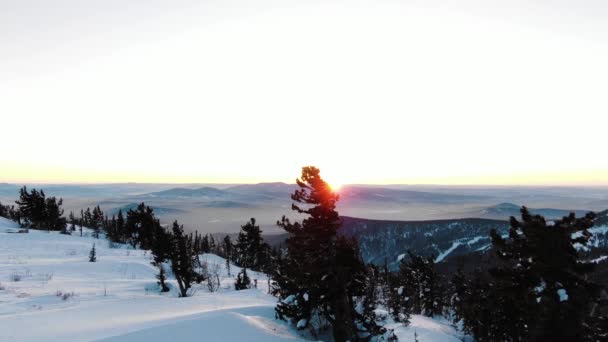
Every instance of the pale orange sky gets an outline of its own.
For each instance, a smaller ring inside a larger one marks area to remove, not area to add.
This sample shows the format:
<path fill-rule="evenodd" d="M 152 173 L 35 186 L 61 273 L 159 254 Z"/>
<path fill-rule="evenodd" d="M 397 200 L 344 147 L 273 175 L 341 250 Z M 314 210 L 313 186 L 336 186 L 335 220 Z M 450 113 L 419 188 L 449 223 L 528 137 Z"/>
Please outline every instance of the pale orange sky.
<path fill-rule="evenodd" d="M 274 1 L 133 1 L 129 2 L 64 0 L 59 3 L 40 0 L 26 6 L 23 2 L 0 2 L 0 107 L 1 123 L 0 182 L 92 182 L 235 183 L 294 180 L 303 165 L 318 165 L 330 183 L 521 184 L 608 184 L 608 160 L 605 156 L 608 121 L 608 63 L 608 10 L 601 1 L 486 1 L 466 0 L 456 3 L 449 1 Z"/>

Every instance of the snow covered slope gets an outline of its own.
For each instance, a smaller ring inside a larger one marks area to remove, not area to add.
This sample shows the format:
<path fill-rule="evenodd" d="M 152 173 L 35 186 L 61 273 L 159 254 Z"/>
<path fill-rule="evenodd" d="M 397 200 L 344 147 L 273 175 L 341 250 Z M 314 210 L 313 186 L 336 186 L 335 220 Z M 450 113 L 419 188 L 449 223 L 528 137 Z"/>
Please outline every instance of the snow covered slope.
<path fill-rule="evenodd" d="M 157 270 L 150 265 L 151 255 L 147 251 L 127 249 L 126 245 L 110 249 L 106 240 L 89 238 L 85 228 L 85 237 L 64 235 L 31 230 L 26 234 L 20 233 L 17 225 L 0 217 L 0 341 L 147 341 L 288 341 L 303 340 L 304 336 L 286 323 L 274 319 L 275 298 L 267 294 L 267 277 L 251 271 L 250 277 L 258 280 L 258 289 L 233 291 L 234 276 L 240 268 L 231 266 L 231 278 L 224 267 L 225 260 L 215 255 L 202 255 L 209 265 L 221 265 L 221 289 L 214 293 L 209 292 L 204 284 L 196 287 L 194 297 L 178 298 L 175 291 L 159 295 L 155 277 Z M 413 340 L 415 331 L 426 341 L 458 341 L 458 335 L 447 323 L 413 315 L 411 326 L 393 325 L 401 341 Z M 95 242 L 98 262 L 88 263 L 88 254 Z"/>

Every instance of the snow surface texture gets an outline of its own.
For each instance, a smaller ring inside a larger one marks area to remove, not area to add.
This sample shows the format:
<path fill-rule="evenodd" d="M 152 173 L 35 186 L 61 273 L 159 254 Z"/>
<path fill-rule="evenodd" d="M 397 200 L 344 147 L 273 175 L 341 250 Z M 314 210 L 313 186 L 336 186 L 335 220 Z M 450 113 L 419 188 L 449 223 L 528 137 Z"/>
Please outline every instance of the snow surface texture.
<path fill-rule="evenodd" d="M 267 294 L 267 278 L 264 274 L 249 272 L 250 277 L 258 280 L 258 289 L 234 291 L 234 278 L 240 269 L 232 264 L 230 277 L 224 266 L 226 260 L 214 255 L 200 256 L 211 266 L 217 264 L 221 269 L 221 286 L 218 292 L 210 293 L 204 283 L 196 286 L 192 297 L 178 299 L 175 282 L 171 280 L 173 290 L 166 294 L 159 294 L 155 276 L 158 270 L 150 264 L 151 256 L 147 251 L 130 249 L 122 245 L 110 249 L 107 240 L 90 238 L 90 230 L 84 229 L 86 237 L 81 237 L 78 231 L 72 236 L 33 230 L 26 234 L 16 233 L 20 228 L 13 222 L 0 218 L 0 341 L 147 341 L 285 341 L 304 340 L 305 336 L 287 323 L 274 318 L 275 298 Z M 388 323 L 389 327 L 394 328 L 401 341 L 413 341 L 415 330 L 421 341 L 459 341 L 458 334 L 447 322 L 414 315 L 410 326 Z M 98 262 L 88 263 L 88 255 L 95 242 Z"/>

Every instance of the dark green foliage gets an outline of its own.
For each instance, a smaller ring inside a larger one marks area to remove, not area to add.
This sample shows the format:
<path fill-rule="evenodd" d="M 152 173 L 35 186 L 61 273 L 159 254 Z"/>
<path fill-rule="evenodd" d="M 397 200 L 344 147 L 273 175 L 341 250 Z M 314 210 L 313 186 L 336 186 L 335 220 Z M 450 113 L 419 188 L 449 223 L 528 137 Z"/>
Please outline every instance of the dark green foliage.
<path fill-rule="evenodd" d="M 409 258 L 403 258 L 401 262 L 398 277 L 399 313 L 407 316 L 409 312 L 417 314 L 422 314 L 430 317 L 442 314 L 444 309 L 443 291 L 440 287 L 439 274 L 435 271 L 434 257 L 423 257 L 408 251 Z"/>
<path fill-rule="evenodd" d="M 93 230 L 93 232 L 92 236 L 97 239 L 98 239 L 101 231 L 104 227 L 104 216 L 103 212 L 98 205 L 93 210 L 91 219 L 90 226 Z"/>
<path fill-rule="evenodd" d="M 259 271 L 266 270 L 269 263 L 270 253 L 270 247 L 262 239 L 260 227 L 256 223 L 256 219 L 252 218 L 246 224 L 241 227 L 235 246 L 235 259 L 237 265 Z"/>
<path fill-rule="evenodd" d="M 223 243 L 224 256 L 226 260 L 226 262 L 225 266 L 229 277 L 231 276 L 230 264 L 233 259 L 233 245 L 231 239 L 229 235 L 226 235 L 223 241 L 224 245 Z"/>
<path fill-rule="evenodd" d="M 463 267 L 459 267 L 455 274 L 452 277 L 450 285 L 450 292 L 449 303 L 454 312 L 452 320 L 455 324 L 463 319 L 462 314 L 464 311 L 465 299 L 467 295 L 467 279 L 462 268 Z"/>
<path fill-rule="evenodd" d="M 142 203 L 134 210 L 128 210 L 125 226 L 126 241 L 134 247 L 138 247 L 142 249 L 150 249 L 151 247 L 155 232 L 161 224 L 159 222 L 155 217 L 151 208 Z"/>
<path fill-rule="evenodd" d="M 181 297 L 188 297 L 188 291 L 194 282 L 201 280 L 200 275 L 195 271 L 195 267 L 198 263 L 198 255 L 194 254 L 194 250 L 192 244 L 192 238 L 185 234 L 184 235 L 183 226 L 179 225 L 177 221 L 174 221 L 171 233 L 168 238 L 171 242 L 171 248 L 169 249 L 168 258 L 171 262 L 172 271 L 177 281 L 179 288 Z"/>
<path fill-rule="evenodd" d="M 57 199 L 54 197 L 47 198 L 44 192 L 33 189 L 29 193 L 24 185 L 19 191 L 19 200 L 15 201 L 18 206 L 18 217 L 20 224 L 24 227 L 39 229 L 44 229 L 58 231 L 64 231 L 66 228 L 67 221 L 63 216 L 63 210 L 61 207 L 63 203 L 62 199 Z"/>
<path fill-rule="evenodd" d="M 359 320 L 365 331 L 364 331 L 359 334 L 362 339 L 369 338 L 382 335 L 387 332 L 385 328 L 377 324 L 378 318 L 375 311 L 380 300 L 380 296 L 382 295 L 382 275 L 378 269 L 375 266 L 371 265 L 367 267 L 364 291 L 362 298 L 362 312 L 358 312 Z"/>
<path fill-rule="evenodd" d="M 243 268 L 242 271 L 237 274 L 237 278 L 235 282 L 235 290 L 239 290 L 250 289 L 251 287 L 251 281 L 248 275 L 247 276 L 246 268 Z"/>
<path fill-rule="evenodd" d="M 68 221 L 70 224 L 70 231 L 73 232 L 76 230 L 76 219 L 73 213 L 74 212 L 70 212 L 68 219 Z"/>
<path fill-rule="evenodd" d="M 607 336 L 604 318 L 592 313 L 598 297 L 600 287 L 588 280 L 594 264 L 582 262 L 575 244 L 586 245 L 591 235 L 588 230 L 593 224 L 594 214 L 589 214 L 582 218 L 576 218 L 573 214 L 555 222 L 548 223 L 542 216 L 532 215 L 523 206 L 521 222 L 511 217 L 509 235 L 505 238 L 493 230 L 491 234 L 495 252 L 501 263 L 489 271 L 489 276 L 480 272 L 469 282 L 464 283 L 458 296 L 465 302 L 457 308 L 457 317 L 462 317 L 465 330 L 481 341 L 598 341 Z"/>
<path fill-rule="evenodd" d="M 14 206 L 4 205 L 0 202 L 0 217 L 4 217 L 15 221 L 19 221 L 18 209 L 17 211 Z"/>
<path fill-rule="evenodd" d="M 96 253 L 95 244 L 93 244 L 92 248 L 89 254 L 89 262 L 96 262 L 97 260 Z"/>
<path fill-rule="evenodd" d="M 203 253 L 210 253 L 211 251 L 210 246 L 208 233 L 202 239 L 200 245 L 200 252 Z"/>
<path fill-rule="evenodd" d="M 275 292 L 280 300 L 276 308 L 277 317 L 290 321 L 299 328 L 322 329 L 327 325 L 332 327 L 334 340 L 339 342 L 348 340 L 355 341 L 359 339 L 357 324 L 359 318 L 354 308 L 353 297 L 364 293 L 365 268 L 351 239 L 337 238 L 337 232 L 341 224 L 338 213 L 335 208 L 338 197 L 321 177 L 316 167 L 303 167 L 301 178 L 296 180 L 299 187 L 291 197 L 296 203 L 292 204 L 292 210 L 307 217 L 301 222 L 292 222 L 284 216 L 277 224 L 291 235 L 287 240 L 287 254 L 278 266 L 273 275 L 277 288 Z"/>

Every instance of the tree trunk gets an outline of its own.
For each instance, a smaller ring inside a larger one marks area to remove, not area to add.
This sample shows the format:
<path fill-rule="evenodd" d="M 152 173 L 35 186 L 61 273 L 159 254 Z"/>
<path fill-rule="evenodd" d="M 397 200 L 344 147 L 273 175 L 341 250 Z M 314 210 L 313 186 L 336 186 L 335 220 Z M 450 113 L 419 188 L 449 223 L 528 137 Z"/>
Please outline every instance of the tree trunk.
<path fill-rule="evenodd" d="M 183 297 L 187 297 L 187 290 L 184 286 L 183 282 L 179 276 L 176 276 L 176 280 L 177 280 L 180 291 L 180 296 Z"/>
<path fill-rule="evenodd" d="M 334 340 L 337 342 L 344 342 L 348 341 L 353 342 L 358 341 L 357 330 L 354 323 L 355 319 L 351 302 L 348 297 L 348 292 L 345 286 L 345 276 L 340 275 L 335 284 L 335 295 L 332 304 L 332 309 L 334 316 L 334 322 L 332 326 L 333 330 Z"/>

